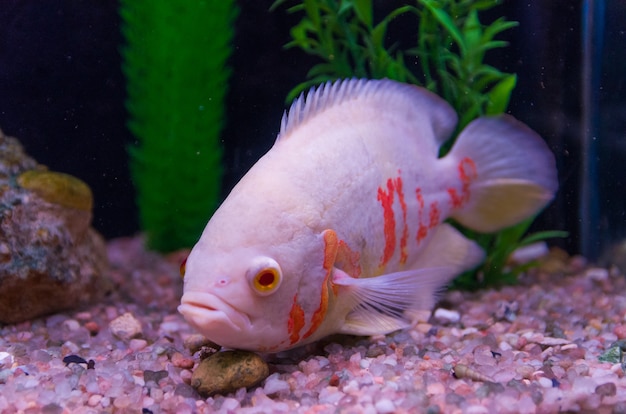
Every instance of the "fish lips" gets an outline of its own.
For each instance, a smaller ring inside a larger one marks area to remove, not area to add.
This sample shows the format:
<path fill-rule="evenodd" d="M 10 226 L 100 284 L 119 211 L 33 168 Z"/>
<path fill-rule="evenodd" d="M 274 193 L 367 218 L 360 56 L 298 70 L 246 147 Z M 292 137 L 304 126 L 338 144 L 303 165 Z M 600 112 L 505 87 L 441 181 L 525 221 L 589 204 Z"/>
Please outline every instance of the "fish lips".
<path fill-rule="evenodd" d="M 251 326 L 251 321 L 247 315 L 239 311 L 218 297 L 210 293 L 190 291 L 183 294 L 178 310 L 193 327 L 215 342 L 219 343 L 219 339 L 223 339 L 234 333 L 239 333 Z"/>

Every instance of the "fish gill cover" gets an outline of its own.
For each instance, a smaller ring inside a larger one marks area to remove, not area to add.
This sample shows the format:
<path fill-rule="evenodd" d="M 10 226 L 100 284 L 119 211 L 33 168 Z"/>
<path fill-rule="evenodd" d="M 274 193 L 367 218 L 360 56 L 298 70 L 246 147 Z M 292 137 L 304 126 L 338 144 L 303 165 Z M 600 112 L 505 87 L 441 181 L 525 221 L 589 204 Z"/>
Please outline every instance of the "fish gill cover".
<path fill-rule="evenodd" d="M 170 251 L 193 245 L 197 240 L 208 218 L 218 206 L 222 175 L 220 134 L 224 123 L 224 103 L 230 71 L 226 64 L 232 50 L 233 24 L 237 11 L 233 0 L 121 0 L 122 31 L 126 41 L 122 49 L 124 74 L 127 80 L 127 107 L 130 117 L 128 125 L 136 140 L 129 148 L 131 174 L 136 188 L 141 228 L 146 234 L 148 247 L 160 251 Z"/>

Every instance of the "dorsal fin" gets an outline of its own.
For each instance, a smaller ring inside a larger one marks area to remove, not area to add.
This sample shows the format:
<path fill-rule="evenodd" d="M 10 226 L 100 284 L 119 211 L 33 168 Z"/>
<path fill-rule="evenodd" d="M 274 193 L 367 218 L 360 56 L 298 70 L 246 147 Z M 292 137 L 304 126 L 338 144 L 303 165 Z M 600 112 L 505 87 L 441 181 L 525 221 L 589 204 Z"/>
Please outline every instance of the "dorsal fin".
<path fill-rule="evenodd" d="M 357 79 L 347 79 L 334 82 L 327 82 L 300 95 L 283 115 L 277 141 L 288 138 L 297 129 L 315 116 L 349 101 L 360 100 L 365 104 L 374 101 L 386 110 L 400 110 L 416 115 L 411 117 L 418 125 L 426 116 L 432 126 L 438 144 L 443 143 L 453 131 L 457 120 L 456 114 L 449 104 L 439 97 L 423 88 L 386 79 L 377 80 Z"/>

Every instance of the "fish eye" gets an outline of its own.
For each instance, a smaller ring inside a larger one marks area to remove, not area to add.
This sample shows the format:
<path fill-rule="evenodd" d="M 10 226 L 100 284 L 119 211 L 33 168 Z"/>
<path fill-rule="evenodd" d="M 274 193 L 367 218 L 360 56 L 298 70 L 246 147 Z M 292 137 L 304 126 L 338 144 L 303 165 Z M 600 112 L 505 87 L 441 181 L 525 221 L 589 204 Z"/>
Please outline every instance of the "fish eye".
<path fill-rule="evenodd" d="M 182 278 L 184 279 L 186 268 L 187 257 L 181 262 L 179 270 L 181 277 Z"/>
<path fill-rule="evenodd" d="M 271 294 L 277 290 L 282 281 L 282 273 L 278 263 L 269 258 L 259 258 L 253 266 L 249 269 L 249 274 L 251 285 L 257 294 L 264 296 Z"/>

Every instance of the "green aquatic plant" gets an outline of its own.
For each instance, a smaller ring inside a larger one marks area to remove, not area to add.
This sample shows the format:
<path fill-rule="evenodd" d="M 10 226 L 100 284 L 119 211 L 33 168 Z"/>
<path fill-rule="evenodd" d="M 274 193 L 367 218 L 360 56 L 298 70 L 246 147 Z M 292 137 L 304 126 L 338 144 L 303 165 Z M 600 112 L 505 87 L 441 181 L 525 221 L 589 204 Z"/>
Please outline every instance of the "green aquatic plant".
<path fill-rule="evenodd" d="M 232 49 L 231 45 L 236 8 L 233 0 L 149 0 L 121 0 L 122 33 L 126 42 L 122 49 L 123 69 L 127 82 L 127 107 L 130 117 L 128 125 L 136 140 L 129 149 L 131 173 L 137 193 L 136 200 L 139 210 L 140 224 L 147 237 L 147 245 L 154 250 L 168 251 L 191 246 L 196 242 L 209 216 L 217 207 L 221 189 L 222 168 L 220 135 L 224 121 L 224 102 L 230 72 L 226 64 Z"/>
<path fill-rule="evenodd" d="M 288 102 L 308 87 L 330 80 L 348 77 L 387 78 L 421 85 L 443 97 L 454 107 L 461 117 L 459 130 L 479 115 L 500 113 L 505 110 L 516 81 L 516 75 L 502 72 L 484 62 L 485 53 L 489 50 L 506 46 L 507 42 L 494 39 L 500 33 L 518 24 L 501 18 L 486 26 L 479 21 L 478 11 L 492 8 L 501 1 L 495 0 L 472 1 L 464 0 L 417 0 L 415 5 L 405 5 L 393 10 L 374 24 L 373 0 L 304 0 L 289 8 L 289 13 L 304 12 L 302 20 L 290 30 L 292 39 L 285 47 L 298 47 L 308 53 L 319 57 L 322 61 L 314 66 L 307 75 L 309 79 L 296 86 L 288 96 Z M 399 15 L 413 15 L 416 19 L 417 46 L 404 50 L 399 49 L 397 42 L 386 46 L 388 27 Z M 287 0 L 278 0 L 271 7 L 276 8 Z M 407 58 L 412 60 L 412 66 L 406 63 Z"/>
<path fill-rule="evenodd" d="M 507 109 L 511 95 L 516 83 L 516 75 L 503 72 L 484 62 L 487 51 L 507 46 L 507 42 L 495 38 L 518 23 L 500 18 L 486 25 L 479 20 L 479 12 L 494 8 L 501 0 L 414 0 L 414 4 L 405 4 L 376 19 L 372 0 L 299 0 L 287 10 L 291 13 L 303 13 L 302 19 L 291 30 L 291 41 L 284 46 L 288 48 L 298 47 L 307 53 L 318 57 L 320 62 L 311 68 L 305 81 L 296 86 L 288 95 L 287 101 L 291 101 L 305 89 L 329 80 L 354 77 L 373 78 L 387 78 L 423 86 L 441 96 L 452 105 L 459 115 L 458 132 L 478 116 L 502 114 Z M 514 282 L 518 274 L 533 264 L 508 268 L 507 259 L 515 249 L 550 237 L 564 237 L 565 232 L 547 231 L 523 237 L 534 218 L 495 234 L 480 234 L 457 225 L 467 236 L 477 241 L 487 252 L 487 257 L 481 269 L 461 275 L 455 282 L 459 286 L 470 288 Z M 400 16 L 414 19 L 414 34 L 417 44 L 407 48 L 400 48 L 400 41 L 390 42 L 388 38 L 389 26 Z M 441 148 L 441 155 L 445 155 L 454 142 L 454 136 Z M 272 6 L 273 10 L 289 0 L 276 0 Z"/>

